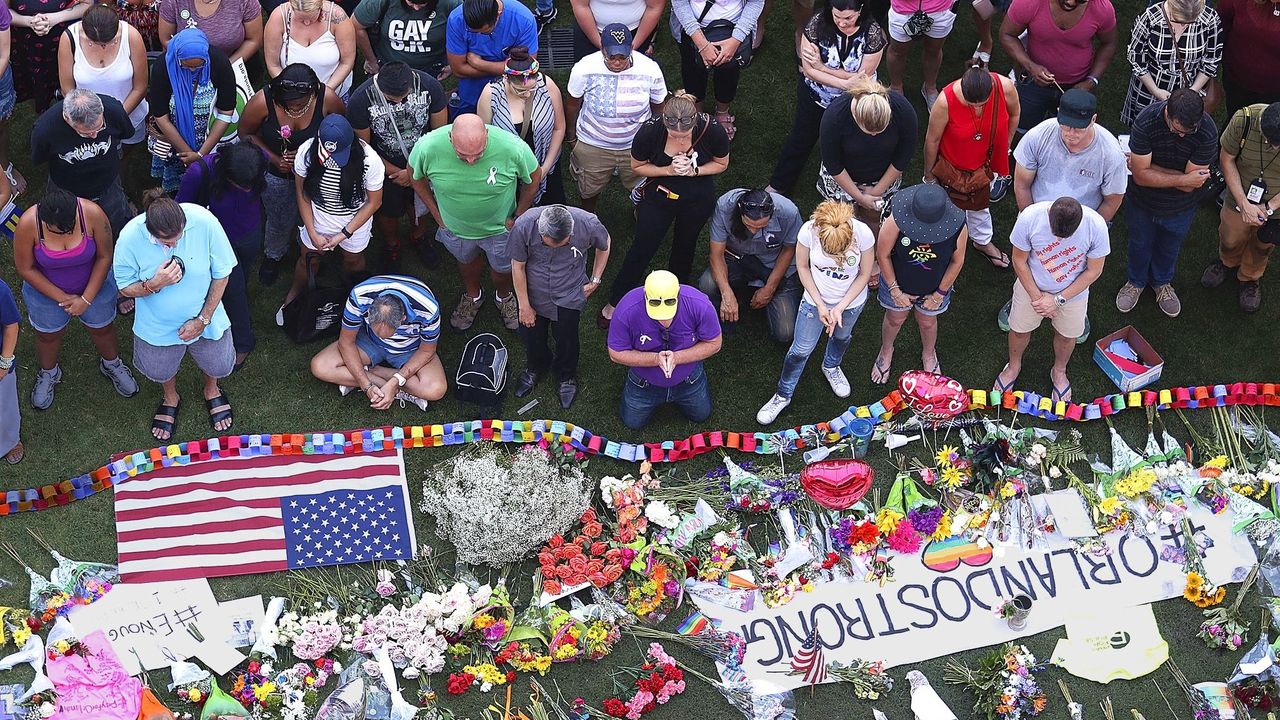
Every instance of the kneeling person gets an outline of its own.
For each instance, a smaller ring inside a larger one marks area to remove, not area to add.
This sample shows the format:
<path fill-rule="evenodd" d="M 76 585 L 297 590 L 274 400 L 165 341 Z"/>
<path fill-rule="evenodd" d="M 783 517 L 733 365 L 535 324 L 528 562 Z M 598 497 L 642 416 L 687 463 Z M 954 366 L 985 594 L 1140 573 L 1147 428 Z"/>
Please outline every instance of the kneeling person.
<path fill-rule="evenodd" d="M 382 275 L 369 278 L 352 289 L 345 307 L 339 339 L 318 353 L 311 362 L 311 371 L 317 379 L 338 385 L 343 396 L 358 388 L 364 393 L 374 409 L 386 409 L 397 399 L 426 410 L 428 402 L 442 399 L 447 388 L 443 366 L 436 352 L 440 329 L 439 306 L 430 289 L 418 279 L 399 275 Z"/>

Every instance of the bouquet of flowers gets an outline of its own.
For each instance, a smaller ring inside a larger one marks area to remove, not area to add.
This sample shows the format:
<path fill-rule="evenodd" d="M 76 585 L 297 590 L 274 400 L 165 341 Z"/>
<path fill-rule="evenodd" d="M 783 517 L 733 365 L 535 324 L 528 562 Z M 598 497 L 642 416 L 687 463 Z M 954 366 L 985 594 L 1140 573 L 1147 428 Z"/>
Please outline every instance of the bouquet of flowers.
<path fill-rule="evenodd" d="M 883 662 L 873 662 L 856 659 L 848 663 L 834 662 L 827 664 L 827 673 L 840 681 L 852 685 L 856 698 L 875 701 L 892 690 L 893 680 L 884 669 Z"/>
<path fill-rule="evenodd" d="M 321 603 L 317 602 L 313 604 L 313 612 L 301 615 L 292 609 L 281 616 L 277 628 L 280 644 L 288 645 L 294 656 L 302 660 L 313 661 L 321 658 L 338 648 L 350 649 L 351 633 L 345 630 L 336 610 L 330 609 L 321 609 Z"/>
<path fill-rule="evenodd" d="M 57 692 L 52 687 L 33 694 L 25 700 L 19 703 L 13 716 L 17 720 L 46 720 L 56 714 L 58 701 Z"/>
<path fill-rule="evenodd" d="M 509 642 L 495 657 L 495 664 L 507 664 L 519 671 L 528 673 L 535 672 L 544 677 L 550 669 L 552 662 L 551 656 L 534 650 L 529 642 Z"/>
<path fill-rule="evenodd" d="M 559 533 L 553 535 L 538 554 L 542 583 L 542 591 L 548 595 L 558 596 L 568 588 L 588 584 L 598 588 L 602 588 L 618 580 L 635 557 L 636 551 L 630 548 L 612 548 L 602 539 L 603 529 L 594 509 L 588 507 L 579 518 L 582 527 L 576 535 L 568 540 Z"/>
<path fill-rule="evenodd" d="M 606 699 L 603 703 L 604 713 L 611 717 L 636 720 L 685 691 L 684 673 L 673 658 L 667 654 L 660 643 L 654 642 L 648 646 L 644 664 L 639 668 L 624 668 L 617 674 L 633 677 L 633 694 L 626 700 L 621 699 L 624 689 L 615 674 L 615 696 Z"/>
<path fill-rule="evenodd" d="M 834 551 L 843 555 L 865 555 L 873 552 L 881 540 L 880 529 L 873 518 L 865 517 L 858 519 L 848 516 L 840 518 L 839 522 L 831 526 L 828 534 Z"/>
<path fill-rule="evenodd" d="M 653 476 L 651 463 L 641 462 L 639 479 L 628 474 L 620 478 L 608 476 L 601 479 L 599 486 L 606 506 L 615 512 L 617 526 L 613 539 L 622 544 L 632 543 L 645 535 L 651 520 L 646 505 L 646 498 L 649 491 L 660 489 L 660 482 Z M 654 507 L 653 514 L 669 525 L 674 512 L 667 503 Z"/>
<path fill-rule="evenodd" d="M 1183 597 L 1200 608 L 1207 608 L 1221 603 L 1226 594 L 1226 589 L 1215 585 L 1207 578 L 1203 564 L 1200 540 L 1193 531 L 1188 518 L 1184 516 L 1182 520 L 1182 543 L 1181 552 L 1183 556 L 1182 568 L 1186 576 L 1186 585 L 1184 589 Z"/>
<path fill-rule="evenodd" d="M 1236 599 L 1230 606 L 1208 609 L 1203 612 L 1205 617 L 1196 636 L 1205 642 L 1208 647 L 1218 649 L 1238 650 L 1247 639 L 1250 623 L 1240 611 L 1240 606 L 1248 591 L 1257 578 L 1260 566 L 1255 565 L 1240 586 Z"/>
<path fill-rule="evenodd" d="M 435 674 L 444 668 L 446 651 L 450 639 L 460 638 L 469 627 L 477 610 L 488 605 L 491 598 L 491 589 L 487 584 L 472 594 L 464 583 L 458 582 L 443 593 L 426 592 L 415 602 L 403 606 L 387 605 L 376 613 L 357 620 L 353 634 L 352 647 L 356 652 L 372 656 L 380 647 L 386 649 L 394 666 L 404 670 L 405 679 L 413 679 L 422 674 Z"/>
<path fill-rule="evenodd" d="M 589 483 L 579 467 L 559 463 L 547 449 L 528 444 L 511 455 L 485 444 L 474 451 L 461 453 L 428 474 L 423 486 L 422 510 L 436 518 L 438 535 L 456 546 L 459 560 L 466 563 L 499 566 L 523 559 L 553 536 L 566 530 L 588 508 L 591 493 Z"/>
<path fill-rule="evenodd" d="M 1007 644 L 989 652 L 980 659 L 977 667 L 973 668 L 949 661 L 944 672 L 944 679 L 947 683 L 960 685 L 976 696 L 974 712 L 985 716 L 990 720 L 1017 720 L 1038 715 L 1047 706 L 1047 697 L 1034 678 L 1034 674 L 1044 667 L 1024 645 Z"/>
<path fill-rule="evenodd" d="M 743 550 L 750 551 L 739 529 L 717 531 L 707 542 L 696 544 L 692 549 L 689 564 L 698 580 L 708 582 L 718 582 L 738 564 L 738 553 Z"/>
<path fill-rule="evenodd" d="M 615 599 L 624 605 L 629 613 L 644 622 L 655 624 L 660 623 L 678 603 L 683 594 L 684 564 L 668 550 L 656 545 L 651 545 L 642 551 L 630 565 L 631 572 L 624 576 Z"/>
<path fill-rule="evenodd" d="M 935 468 L 922 472 L 922 478 L 928 485 L 935 485 L 947 490 L 955 490 L 966 486 L 971 482 L 973 475 L 973 468 L 972 463 L 961 455 L 957 447 L 948 445 L 938 450 L 934 457 L 937 464 Z"/>
<path fill-rule="evenodd" d="M 749 462 L 739 466 L 726 456 L 723 460 L 726 469 L 713 471 L 707 476 L 722 478 L 722 486 L 729 496 L 727 508 L 738 512 L 755 513 L 769 512 L 791 505 L 805 496 L 799 482 L 799 474 L 789 474 L 776 470 L 755 470 Z"/>

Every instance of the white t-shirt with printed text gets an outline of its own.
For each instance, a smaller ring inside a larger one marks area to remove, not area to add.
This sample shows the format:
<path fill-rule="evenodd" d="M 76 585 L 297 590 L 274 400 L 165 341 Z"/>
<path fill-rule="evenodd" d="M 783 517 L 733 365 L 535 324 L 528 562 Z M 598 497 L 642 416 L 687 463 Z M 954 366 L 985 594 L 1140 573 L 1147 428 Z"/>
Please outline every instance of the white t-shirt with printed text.
<path fill-rule="evenodd" d="M 826 254 L 813 227 L 813 221 L 806 222 L 799 231 L 797 242 L 809 248 L 809 270 L 823 302 L 828 307 L 835 305 L 843 298 L 858 275 L 862 254 L 873 250 L 875 243 L 874 235 L 866 224 L 856 219 L 851 219 L 854 232 L 854 240 L 845 251 L 841 262 Z M 865 302 L 868 294 L 866 288 L 849 304 L 849 308 L 858 307 Z M 803 299 L 811 304 L 817 305 L 806 289 Z"/>

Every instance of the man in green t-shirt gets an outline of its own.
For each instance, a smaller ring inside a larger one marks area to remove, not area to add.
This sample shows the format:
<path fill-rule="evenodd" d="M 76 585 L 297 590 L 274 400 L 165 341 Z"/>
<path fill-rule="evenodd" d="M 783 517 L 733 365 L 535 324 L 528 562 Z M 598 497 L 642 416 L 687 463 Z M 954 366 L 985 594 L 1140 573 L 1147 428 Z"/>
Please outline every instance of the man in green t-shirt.
<path fill-rule="evenodd" d="M 1220 214 L 1219 237 L 1219 259 L 1207 268 L 1202 277 L 1202 285 L 1211 288 L 1221 285 L 1230 274 L 1239 280 L 1238 301 L 1243 312 L 1252 313 L 1260 309 L 1261 295 L 1259 281 L 1266 269 L 1276 236 L 1280 234 L 1280 140 L 1280 101 L 1269 105 L 1257 104 L 1242 108 L 1234 114 L 1223 133 L 1220 145 L 1220 164 L 1228 189 Z"/>
<path fill-rule="evenodd" d="M 465 291 L 449 322 L 456 330 L 470 329 L 483 301 L 481 284 L 486 256 L 495 288 L 495 299 L 506 329 L 514 331 L 519 327 L 519 307 L 513 291 L 510 260 L 507 250 L 508 232 L 515 218 L 530 207 L 543 175 L 537 159 L 526 143 L 510 132 L 486 125 L 476 114 L 460 115 L 453 124 L 438 128 L 418 139 L 410 153 L 409 166 L 413 172 L 413 186 L 439 226 L 436 238 L 457 260 Z"/>
<path fill-rule="evenodd" d="M 401 61 L 413 68 L 430 74 L 442 80 L 449 75 L 446 53 L 446 26 L 450 12 L 461 4 L 461 0 L 361 0 L 352 16 L 358 45 L 364 57 L 364 71 L 371 76 L 377 74 L 380 65 L 393 61 Z"/>

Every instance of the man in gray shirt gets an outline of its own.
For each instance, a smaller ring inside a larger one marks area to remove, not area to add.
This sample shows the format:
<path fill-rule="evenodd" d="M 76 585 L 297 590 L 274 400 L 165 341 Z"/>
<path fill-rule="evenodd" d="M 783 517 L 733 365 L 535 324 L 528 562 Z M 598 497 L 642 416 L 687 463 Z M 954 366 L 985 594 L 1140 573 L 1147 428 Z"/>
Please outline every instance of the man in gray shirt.
<path fill-rule="evenodd" d="M 1104 127 L 1097 125 L 1097 99 L 1092 93 L 1079 89 L 1070 89 L 1062 96 L 1057 117 L 1041 122 L 1025 134 L 1013 153 L 1017 164 L 1014 175 L 1014 188 L 1019 211 L 1036 202 L 1053 201 L 1060 197 L 1073 197 L 1086 207 L 1096 210 L 1109 224 L 1121 206 L 1127 186 L 1126 159 L 1115 136 Z"/>
<path fill-rule="evenodd" d="M 588 297 L 599 287 L 610 249 L 610 235 L 596 216 L 584 210 L 557 205 L 528 209 L 515 220 L 509 235 L 507 249 L 511 260 L 514 291 L 519 301 L 520 332 L 525 342 L 528 365 L 517 380 L 515 397 L 524 397 L 532 391 L 540 376 L 553 366 L 560 382 L 559 393 L 562 408 L 569 409 L 577 394 L 576 379 L 579 355 L 579 318 Z M 595 251 L 591 275 L 586 272 L 588 253 L 593 247 Z M 548 347 L 548 332 L 554 336 L 556 345 L 554 357 Z"/>
<path fill-rule="evenodd" d="M 698 287 L 719 309 L 720 320 L 728 331 L 740 316 L 738 294 L 750 292 L 750 307 L 754 309 L 766 308 L 770 334 L 777 342 L 787 345 L 792 341 L 797 309 L 803 290 L 793 262 L 798 232 L 804 222 L 795 204 L 782 195 L 764 190 L 739 189 L 730 190 L 719 198 L 711 223 L 709 268 L 699 278 Z"/>

